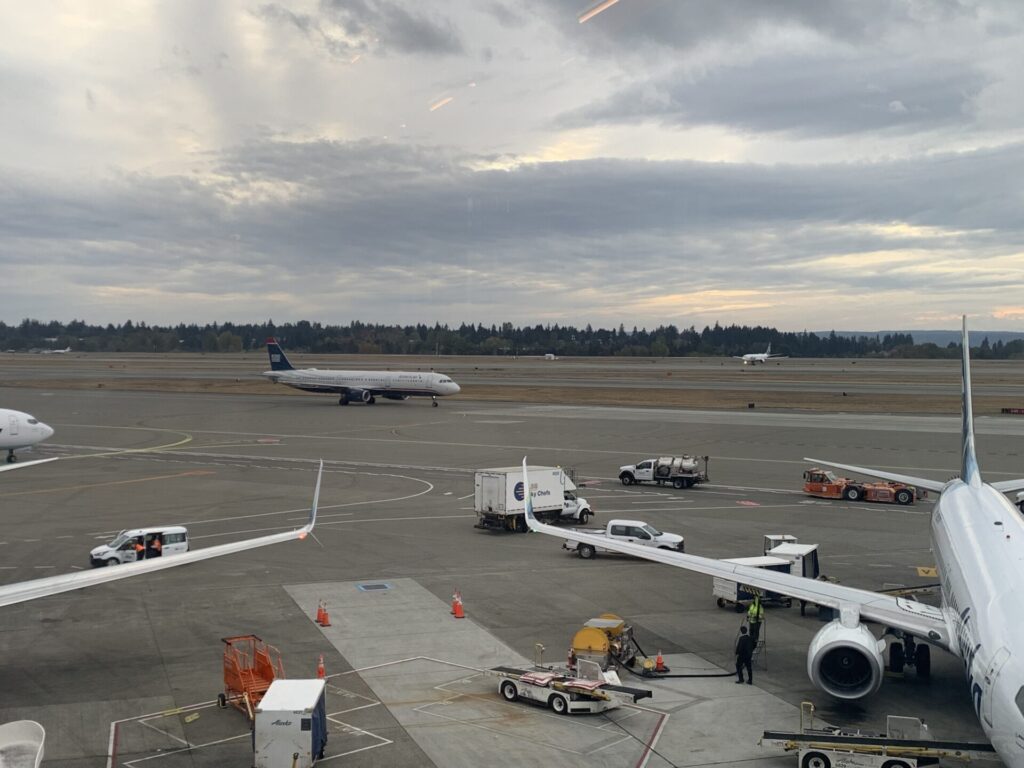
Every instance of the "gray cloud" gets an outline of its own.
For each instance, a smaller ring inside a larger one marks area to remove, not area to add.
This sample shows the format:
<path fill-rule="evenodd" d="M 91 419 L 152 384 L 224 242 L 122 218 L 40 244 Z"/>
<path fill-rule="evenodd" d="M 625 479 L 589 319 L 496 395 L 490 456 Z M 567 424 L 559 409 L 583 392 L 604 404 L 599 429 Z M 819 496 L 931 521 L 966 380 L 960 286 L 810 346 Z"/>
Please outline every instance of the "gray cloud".
<path fill-rule="evenodd" d="M 603 100 L 561 116 L 559 124 L 577 127 L 600 122 L 636 123 L 651 119 L 679 127 L 713 124 L 751 132 L 788 132 L 799 136 L 838 135 L 867 132 L 914 132 L 972 123 L 974 101 L 990 80 L 982 72 L 960 63 L 929 60 L 873 60 L 808 57 L 786 57 L 716 70 L 696 79 L 679 70 L 659 80 L 633 84 Z"/>

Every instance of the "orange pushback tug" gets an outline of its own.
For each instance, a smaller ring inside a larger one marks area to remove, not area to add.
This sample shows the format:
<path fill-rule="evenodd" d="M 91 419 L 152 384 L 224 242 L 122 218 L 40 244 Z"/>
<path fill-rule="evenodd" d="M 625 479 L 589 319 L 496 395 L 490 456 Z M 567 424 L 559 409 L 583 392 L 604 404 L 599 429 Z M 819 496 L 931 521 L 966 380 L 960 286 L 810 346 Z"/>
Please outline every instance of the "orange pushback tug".
<path fill-rule="evenodd" d="M 804 483 L 804 492 L 809 495 L 821 498 L 842 499 L 850 501 L 863 501 L 907 505 L 927 496 L 927 491 L 918 489 L 912 486 L 896 482 L 865 482 L 836 476 L 832 471 L 818 468 L 810 468 L 803 473 Z"/>

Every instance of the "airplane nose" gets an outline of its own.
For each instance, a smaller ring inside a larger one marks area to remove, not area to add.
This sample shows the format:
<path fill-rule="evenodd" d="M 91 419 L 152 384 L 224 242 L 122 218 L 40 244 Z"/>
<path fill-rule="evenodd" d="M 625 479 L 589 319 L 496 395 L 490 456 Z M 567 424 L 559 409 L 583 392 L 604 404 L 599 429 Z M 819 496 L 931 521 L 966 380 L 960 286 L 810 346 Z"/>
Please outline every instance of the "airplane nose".
<path fill-rule="evenodd" d="M 452 382 L 451 387 L 451 392 L 452 394 L 456 394 L 460 392 L 461 391 L 461 387 L 457 384 Z"/>
<path fill-rule="evenodd" d="M 47 439 L 52 436 L 56 432 L 53 428 L 46 424 L 40 422 L 40 427 L 43 433 L 43 440 Z"/>

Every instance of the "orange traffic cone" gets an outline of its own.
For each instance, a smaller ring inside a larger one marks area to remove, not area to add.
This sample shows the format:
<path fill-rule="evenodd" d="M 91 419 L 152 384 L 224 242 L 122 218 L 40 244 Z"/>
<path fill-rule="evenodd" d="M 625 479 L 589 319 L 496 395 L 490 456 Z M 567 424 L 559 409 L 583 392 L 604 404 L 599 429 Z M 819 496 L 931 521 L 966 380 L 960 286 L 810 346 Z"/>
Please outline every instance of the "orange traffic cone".
<path fill-rule="evenodd" d="M 450 614 L 455 615 L 456 613 L 456 605 L 461 603 L 461 594 L 457 588 L 453 593 L 452 598 L 452 604 Z"/>
<path fill-rule="evenodd" d="M 465 614 L 462 600 L 459 594 L 453 605 L 453 614 L 455 618 L 460 619 L 465 618 Z"/>
<path fill-rule="evenodd" d="M 319 625 L 322 624 L 323 616 L 323 601 L 318 599 L 318 603 L 316 612 L 315 623 Z"/>
<path fill-rule="evenodd" d="M 660 649 L 656 657 L 655 671 L 661 673 L 668 672 L 667 667 L 665 666 L 661 650 Z"/>
<path fill-rule="evenodd" d="M 331 625 L 327 608 L 326 603 L 324 601 L 322 611 L 322 619 L 320 622 L 320 627 L 330 627 Z"/>
<path fill-rule="evenodd" d="M 325 670 L 323 654 L 320 654 L 319 656 L 317 668 L 317 679 L 324 679 L 326 675 L 325 674 Z"/>

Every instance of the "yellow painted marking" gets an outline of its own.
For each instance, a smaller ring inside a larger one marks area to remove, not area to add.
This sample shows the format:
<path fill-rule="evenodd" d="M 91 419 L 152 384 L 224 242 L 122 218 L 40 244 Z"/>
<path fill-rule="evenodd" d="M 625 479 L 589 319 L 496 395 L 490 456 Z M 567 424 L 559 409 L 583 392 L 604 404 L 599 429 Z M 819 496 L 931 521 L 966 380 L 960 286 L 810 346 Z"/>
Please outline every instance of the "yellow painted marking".
<path fill-rule="evenodd" d="M 157 480 L 172 479 L 187 477 L 201 476 L 215 474 L 214 470 L 195 470 L 175 474 L 156 476 L 136 479 L 124 480 L 101 483 L 76 485 L 41 489 L 5 494 L 6 497 L 41 494 L 72 490 L 76 490 L 128 484 L 133 484 Z"/>
<path fill-rule="evenodd" d="M 193 713 L 188 715 L 184 719 L 184 723 L 191 723 L 200 718 L 200 713 Z"/>
<path fill-rule="evenodd" d="M 921 577 L 938 577 L 937 568 L 933 566 L 930 567 L 926 566 L 916 566 L 917 575 Z"/>

